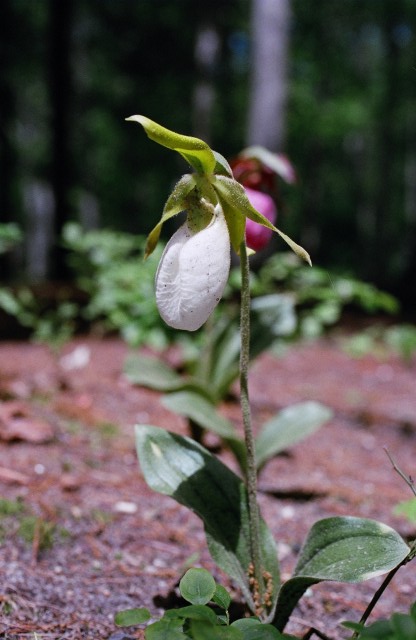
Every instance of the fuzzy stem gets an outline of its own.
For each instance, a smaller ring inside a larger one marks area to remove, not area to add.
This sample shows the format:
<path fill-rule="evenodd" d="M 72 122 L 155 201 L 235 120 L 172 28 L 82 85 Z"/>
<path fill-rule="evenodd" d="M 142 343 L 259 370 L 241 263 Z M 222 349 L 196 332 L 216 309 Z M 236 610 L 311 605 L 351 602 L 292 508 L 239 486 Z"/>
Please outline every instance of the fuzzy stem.
<path fill-rule="evenodd" d="M 241 286 L 241 299 L 240 328 L 241 340 L 240 363 L 240 400 L 244 430 L 247 457 L 246 470 L 246 479 L 248 498 L 251 555 L 254 576 L 258 584 L 260 600 L 262 599 L 263 589 L 263 582 L 260 543 L 260 517 L 257 499 L 257 469 L 255 453 L 255 444 L 252 426 L 248 387 L 248 376 L 250 345 L 250 297 L 249 264 L 245 242 L 240 244 Z"/>

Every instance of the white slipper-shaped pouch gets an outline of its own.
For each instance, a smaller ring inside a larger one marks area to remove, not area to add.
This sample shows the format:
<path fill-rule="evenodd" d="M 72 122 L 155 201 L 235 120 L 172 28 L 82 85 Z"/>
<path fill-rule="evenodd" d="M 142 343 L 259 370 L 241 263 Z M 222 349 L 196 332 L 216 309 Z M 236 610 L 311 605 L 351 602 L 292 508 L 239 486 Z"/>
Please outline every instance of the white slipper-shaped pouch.
<path fill-rule="evenodd" d="M 167 244 L 160 260 L 155 280 L 157 305 L 161 316 L 166 323 L 173 328 L 191 331 L 199 329 L 208 318 L 221 298 L 228 278 L 230 266 L 230 242 L 227 225 L 221 208 L 217 204 L 213 218 L 207 227 L 195 233 L 190 230 L 186 222 L 176 231 Z"/>

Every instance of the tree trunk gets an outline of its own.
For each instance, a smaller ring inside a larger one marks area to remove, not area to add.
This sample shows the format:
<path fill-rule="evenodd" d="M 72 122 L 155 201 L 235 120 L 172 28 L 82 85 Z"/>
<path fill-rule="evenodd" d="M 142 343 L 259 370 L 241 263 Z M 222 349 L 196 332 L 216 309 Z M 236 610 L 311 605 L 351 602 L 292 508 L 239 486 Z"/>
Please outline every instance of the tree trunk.
<path fill-rule="evenodd" d="M 287 75 L 289 32 L 291 14 L 290 7 L 290 0 L 253 0 L 252 11 L 252 51 L 251 86 L 247 138 L 248 145 L 256 144 L 264 146 L 273 151 L 281 151 L 284 142 L 285 130 L 285 112 L 287 96 Z"/>

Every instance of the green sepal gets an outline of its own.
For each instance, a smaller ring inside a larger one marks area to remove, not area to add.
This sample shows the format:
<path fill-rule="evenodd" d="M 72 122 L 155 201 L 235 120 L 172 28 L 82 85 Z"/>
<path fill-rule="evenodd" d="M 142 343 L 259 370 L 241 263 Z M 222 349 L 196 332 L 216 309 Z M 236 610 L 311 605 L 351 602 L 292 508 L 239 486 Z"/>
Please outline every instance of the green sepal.
<path fill-rule="evenodd" d="M 187 199 L 196 185 L 195 179 L 192 174 L 185 174 L 176 184 L 165 204 L 161 219 L 149 234 L 147 238 L 145 253 L 145 258 L 147 258 L 154 250 L 159 239 L 162 226 L 167 220 L 183 211 L 187 208 Z"/>
<path fill-rule="evenodd" d="M 227 177 L 223 175 L 216 175 L 213 179 L 212 184 L 217 193 L 220 202 L 223 209 L 229 230 L 231 242 L 234 249 L 238 254 L 241 242 L 244 240 L 245 224 L 245 218 L 248 218 L 257 223 L 261 224 L 277 233 L 290 247 L 297 255 L 311 265 L 311 260 L 309 255 L 304 249 L 276 227 L 264 216 L 252 206 L 246 194 L 244 187 L 232 178 Z"/>
<path fill-rule="evenodd" d="M 142 125 L 148 137 L 152 140 L 163 146 L 176 151 L 199 173 L 211 174 L 213 172 L 217 162 L 213 152 L 205 142 L 197 138 L 176 133 L 160 125 L 146 117 L 141 115 L 135 115 L 125 119 L 128 121 L 135 121 Z"/>

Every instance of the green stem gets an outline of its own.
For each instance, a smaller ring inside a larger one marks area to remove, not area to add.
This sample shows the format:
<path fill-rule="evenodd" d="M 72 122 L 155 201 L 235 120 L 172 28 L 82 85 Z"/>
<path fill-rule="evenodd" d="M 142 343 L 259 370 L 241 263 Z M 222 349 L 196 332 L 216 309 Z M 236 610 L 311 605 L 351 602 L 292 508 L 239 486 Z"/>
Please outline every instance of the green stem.
<path fill-rule="evenodd" d="M 258 583 L 260 600 L 262 600 L 263 588 L 263 581 L 260 544 L 260 517 L 257 499 L 257 469 L 255 451 L 255 443 L 252 426 L 248 387 L 248 375 L 250 348 L 250 297 L 249 264 L 245 242 L 240 244 L 241 283 L 241 301 L 240 328 L 241 340 L 240 363 L 240 400 L 244 430 L 247 457 L 246 468 L 246 479 L 248 495 L 249 521 L 250 534 L 251 556 L 255 577 Z"/>

